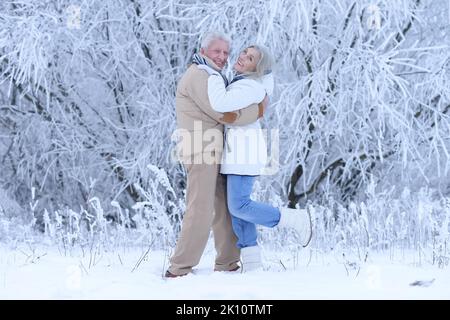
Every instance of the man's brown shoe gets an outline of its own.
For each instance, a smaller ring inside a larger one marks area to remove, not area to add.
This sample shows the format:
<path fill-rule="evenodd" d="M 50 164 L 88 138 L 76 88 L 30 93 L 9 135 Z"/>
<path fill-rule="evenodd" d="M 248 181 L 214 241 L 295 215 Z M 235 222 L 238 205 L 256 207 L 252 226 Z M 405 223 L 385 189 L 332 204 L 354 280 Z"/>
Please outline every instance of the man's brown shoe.
<path fill-rule="evenodd" d="M 164 277 L 167 278 L 175 278 L 185 276 L 188 274 L 178 275 L 173 274 L 168 270 L 167 270 Z"/>
<path fill-rule="evenodd" d="M 240 268 L 240 266 L 236 266 L 236 267 L 230 270 L 220 270 L 214 269 L 215 272 L 221 271 L 230 272 L 234 272 L 239 270 Z"/>

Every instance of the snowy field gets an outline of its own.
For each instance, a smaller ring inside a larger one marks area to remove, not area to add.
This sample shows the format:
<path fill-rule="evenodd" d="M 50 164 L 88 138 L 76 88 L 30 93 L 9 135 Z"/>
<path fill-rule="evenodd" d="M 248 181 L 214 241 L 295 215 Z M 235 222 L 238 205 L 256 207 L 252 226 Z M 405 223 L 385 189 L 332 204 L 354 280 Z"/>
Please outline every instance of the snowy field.
<path fill-rule="evenodd" d="M 166 280 L 161 277 L 167 265 L 167 251 L 148 251 L 144 249 L 136 248 L 113 253 L 91 254 L 88 250 L 70 253 L 66 255 L 55 247 L 34 246 L 19 246 L 13 250 L 4 246 L 0 246 L 0 299 L 162 299 L 166 300 L 179 299 L 313 299 L 450 299 L 450 269 L 437 267 L 425 262 L 419 265 L 417 259 L 412 257 L 393 257 L 389 254 L 369 256 L 366 263 L 359 265 L 341 263 L 332 255 L 313 254 L 311 250 L 304 250 L 295 257 L 292 253 L 263 250 L 266 270 L 250 273 L 220 273 L 212 271 L 213 251 L 209 246 L 199 265 L 193 274 L 180 278 Z"/>

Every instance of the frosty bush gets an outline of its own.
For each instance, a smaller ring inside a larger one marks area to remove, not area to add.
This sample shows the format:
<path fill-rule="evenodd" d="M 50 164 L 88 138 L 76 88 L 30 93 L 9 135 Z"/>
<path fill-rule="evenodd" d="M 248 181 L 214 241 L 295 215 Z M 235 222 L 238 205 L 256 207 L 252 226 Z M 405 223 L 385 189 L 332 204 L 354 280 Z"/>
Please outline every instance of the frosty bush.
<path fill-rule="evenodd" d="M 311 246 L 313 251 L 324 253 L 332 253 L 340 260 L 344 262 L 363 263 L 373 252 L 389 252 L 392 258 L 400 258 L 412 252 L 417 256 L 417 261 L 432 263 L 442 267 L 448 265 L 450 261 L 450 197 L 441 198 L 425 187 L 413 193 L 406 187 L 397 198 L 392 189 L 375 193 L 376 185 L 372 180 L 367 189 L 367 199 L 363 202 L 356 203 L 352 202 L 345 206 L 330 197 L 323 203 L 310 203 L 308 207 L 314 218 L 314 234 Z M 286 246 L 286 239 L 284 234 L 262 228 L 261 243 L 268 247 L 282 248 Z M 295 238 L 291 238 L 289 243 L 293 249 L 299 250 L 299 246 L 295 247 Z"/>
<path fill-rule="evenodd" d="M 167 249 L 174 245 L 180 226 L 181 214 L 184 210 L 184 198 L 172 202 L 174 191 L 164 170 L 149 164 L 152 179 L 146 189 L 136 184 L 135 189 L 141 193 L 145 200 L 135 204 L 131 210 L 122 207 L 117 201 L 113 201 L 110 206 L 104 205 L 98 197 L 92 197 L 89 201 L 87 207 L 82 207 L 77 211 L 67 207 L 53 212 L 44 209 L 41 225 L 34 216 L 34 212 L 30 210 L 29 223 L 24 224 L 5 216 L 3 211 L 0 211 L 0 240 L 7 243 L 34 241 L 36 237 L 35 228 L 43 228 L 42 236 L 36 238 L 45 242 L 56 244 L 64 254 L 70 253 L 73 248 L 81 248 L 91 253 L 95 252 L 99 254 L 104 251 L 114 251 L 134 246 L 138 246 L 156 249 Z"/>

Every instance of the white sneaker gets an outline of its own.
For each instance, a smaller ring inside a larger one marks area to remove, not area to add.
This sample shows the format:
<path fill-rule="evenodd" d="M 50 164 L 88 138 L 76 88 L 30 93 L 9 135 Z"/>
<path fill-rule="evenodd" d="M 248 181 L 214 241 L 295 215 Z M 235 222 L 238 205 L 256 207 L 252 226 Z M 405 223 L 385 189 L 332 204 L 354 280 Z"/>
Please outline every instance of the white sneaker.
<path fill-rule="evenodd" d="M 292 228 L 297 232 L 300 237 L 300 241 L 303 247 L 305 247 L 310 243 L 312 236 L 312 226 L 311 215 L 307 209 L 302 209 L 280 208 L 281 215 L 280 220 L 278 226 L 282 228 Z"/>
<path fill-rule="evenodd" d="M 245 272 L 263 270 L 263 268 L 261 256 L 261 251 L 258 245 L 254 246 L 242 248 L 241 247 L 241 251 L 242 271 Z"/>

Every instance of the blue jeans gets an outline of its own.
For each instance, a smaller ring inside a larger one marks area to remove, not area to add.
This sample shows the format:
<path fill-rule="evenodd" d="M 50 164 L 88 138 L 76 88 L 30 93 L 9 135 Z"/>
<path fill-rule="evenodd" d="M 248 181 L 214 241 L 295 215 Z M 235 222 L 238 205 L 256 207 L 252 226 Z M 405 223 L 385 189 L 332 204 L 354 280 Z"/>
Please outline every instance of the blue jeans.
<path fill-rule="evenodd" d="M 250 197 L 256 176 L 234 175 L 229 174 L 227 177 L 227 204 L 232 217 L 232 223 L 233 229 L 238 239 L 237 245 L 238 249 L 257 245 L 257 237 L 256 224 L 268 227 L 273 227 L 277 225 L 280 219 L 280 213 L 279 209 L 269 205 L 251 200 Z"/>

